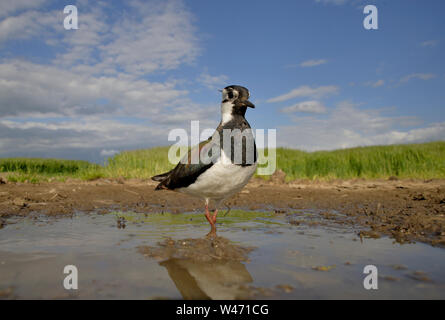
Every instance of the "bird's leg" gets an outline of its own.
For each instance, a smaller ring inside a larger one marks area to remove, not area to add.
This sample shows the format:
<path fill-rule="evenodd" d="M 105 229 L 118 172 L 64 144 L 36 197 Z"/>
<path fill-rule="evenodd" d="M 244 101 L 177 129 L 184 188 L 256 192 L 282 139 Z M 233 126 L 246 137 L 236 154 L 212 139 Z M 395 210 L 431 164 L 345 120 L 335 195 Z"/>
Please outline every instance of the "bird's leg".
<path fill-rule="evenodd" d="M 215 212 L 213 216 L 211 216 L 209 211 L 208 204 L 209 203 L 206 203 L 205 208 L 205 216 L 211 226 L 211 231 L 207 234 L 208 238 L 210 236 L 216 236 L 216 225 L 215 227 L 217 211 L 216 209 Z"/>
<path fill-rule="evenodd" d="M 226 217 L 231 210 L 231 207 L 230 206 L 226 204 L 226 206 L 228 210 L 225 212 L 224 217 Z"/>
<path fill-rule="evenodd" d="M 205 207 L 205 216 L 209 223 L 212 224 L 212 218 L 210 217 L 210 213 L 208 208 L 208 204 L 206 204 Z"/>
<path fill-rule="evenodd" d="M 205 207 L 205 216 L 208 221 L 210 224 L 212 228 L 212 230 L 214 229 L 216 230 L 215 224 L 216 220 L 216 215 L 215 217 L 211 216 L 209 211 L 208 204 L 206 204 Z"/>
<path fill-rule="evenodd" d="M 212 217 L 213 224 L 216 224 L 216 220 L 218 212 L 218 211 L 216 208 L 215 210 Z"/>

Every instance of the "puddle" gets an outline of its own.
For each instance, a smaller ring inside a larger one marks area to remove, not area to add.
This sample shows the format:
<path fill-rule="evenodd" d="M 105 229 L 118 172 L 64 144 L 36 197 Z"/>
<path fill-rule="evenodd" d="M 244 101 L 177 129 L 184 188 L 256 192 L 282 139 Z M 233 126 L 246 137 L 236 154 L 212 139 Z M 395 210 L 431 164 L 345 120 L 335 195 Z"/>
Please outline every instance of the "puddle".
<path fill-rule="evenodd" d="M 0 298 L 29 298 L 136 299 L 225 299 L 248 298 L 285 299 L 336 299 L 349 298 L 378 299 L 445 298 L 445 250 L 421 243 L 400 245 L 387 238 L 360 240 L 354 227 L 347 225 L 336 225 L 320 218 L 312 211 L 296 212 L 292 215 L 232 210 L 227 217 L 218 217 L 218 240 L 205 239 L 209 227 L 202 213 L 164 214 L 112 213 L 103 215 L 77 213 L 71 218 L 49 218 L 44 216 L 22 219 L 11 217 L 0 231 Z M 378 290 L 365 290 L 363 285 L 365 265 L 376 265 L 379 275 Z M 65 290 L 63 286 L 65 265 L 75 265 L 79 273 L 78 290 Z M 294 223 L 309 219 L 312 223 Z"/>

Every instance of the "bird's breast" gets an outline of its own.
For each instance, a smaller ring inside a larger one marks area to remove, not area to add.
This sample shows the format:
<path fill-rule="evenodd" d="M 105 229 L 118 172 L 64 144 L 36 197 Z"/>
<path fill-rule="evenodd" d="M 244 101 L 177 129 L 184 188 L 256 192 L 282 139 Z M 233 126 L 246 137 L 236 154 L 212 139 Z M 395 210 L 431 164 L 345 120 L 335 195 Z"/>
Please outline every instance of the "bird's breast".
<path fill-rule="evenodd" d="M 213 199 L 224 199 L 240 191 L 248 182 L 255 172 L 257 165 L 256 163 L 249 166 L 244 166 L 233 164 L 223 151 L 221 153 L 221 157 L 216 163 L 202 174 L 198 178 L 194 183 L 180 191 L 186 193 L 194 195 L 199 197 Z"/>

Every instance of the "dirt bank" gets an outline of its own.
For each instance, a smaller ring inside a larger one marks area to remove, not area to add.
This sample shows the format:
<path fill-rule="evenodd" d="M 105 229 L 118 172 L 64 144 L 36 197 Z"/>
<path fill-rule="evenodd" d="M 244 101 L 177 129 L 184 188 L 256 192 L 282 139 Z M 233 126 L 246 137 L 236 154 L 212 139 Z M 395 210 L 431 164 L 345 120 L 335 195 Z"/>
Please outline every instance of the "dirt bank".
<path fill-rule="evenodd" d="M 348 181 L 315 182 L 307 181 L 285 183 L 278 181 L 271 182 L 255 179 L 250 182 L 242 192 L 227 201 L 231 207 L 249 210 L 270 210 L 280 214 L 288 214 L 290 224 L 312 223 L 303 219 L 293 219 L 301 209 L 315 209 L 322 210 L 320 221 L 342 224 L 348 223 L 364 227 L 359 235 L 366 237 L 378 237 L 383 234 L 391 236 L 398 242 L 421 241 L 436 245 L 445 246 L 445 180 L 419 181 L 394 180 L 366 181 L 362 180 Z M 13 215 L 25 216 L 35 212 L 50 215 L 70 215 L 77 211 L 95 211 L 103 214 L 111 210 L 133 211 L 144 213 L 168 211 L 174 213 L 189 211 L 203 212 L 203 204 L 201 200 L 170 191 L 154 191 L 155 183 L 151 181 L 121 180 L 114 181 L 105 179 L 91 182 L 69 181 L 63 183 L 24 184 L 16 183 L 0 183 L 0 229 L 6 222 L 5 217 Z"/>

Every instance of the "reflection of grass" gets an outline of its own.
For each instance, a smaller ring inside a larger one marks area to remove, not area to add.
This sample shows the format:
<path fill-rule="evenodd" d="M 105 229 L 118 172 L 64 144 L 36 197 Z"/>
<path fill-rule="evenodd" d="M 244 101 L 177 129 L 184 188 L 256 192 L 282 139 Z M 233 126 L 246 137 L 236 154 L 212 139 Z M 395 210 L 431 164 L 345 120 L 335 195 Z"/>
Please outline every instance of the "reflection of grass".
<path fill-rule="evenodd" d="M 277 168 L 285 171 L 287 180 L 300 179 L 317 179 L 386 178 L 390 177 L 427 179 L 434 178 L 445 178 L 445 141 L 419 144 L 364 147 L 330 151 L 308 152 L 292 149 L 276 148 L 277 162 Z M 7 178 L 13 182 L 36 182 L 51 180 L 63 180 L 67 178 L 78 178 L 84 180 L 92 180 L 100 178 L 132 178 L 147 179 L 154 175 L 165 172 L 174 167 L 168 160 L 168 147 L 158 147 L 156 148 L 121 152 L 112 157 L 103 165 L 94 164 L 83 161 L 47 159 L 0 159 L 0 172 L 12 173 Z"/>
<path fill-rule="evenodd" d="M 155 225 L 178 225 L 203 223 L 207 223 L 207 221 L 202 213 L 184 213 L 176 214 L 165 212 L 167 213 L 154 213 L 146 214 L 127 212 L 111 212 L 118 217 L 122 217 L 126 220 L 133 223 L 145 223 Z M 255 212 L 239 210 L 233 210 L 225 217 L 221 214 L 218 218 L 218 223 L 226 224 L 230 225 L 231 224 L 247 222 L 255 222 L 268 225 L 277 224 L 282 224 L 278 221 L 274 221 L 275 214 L 271 212 Z"/>

